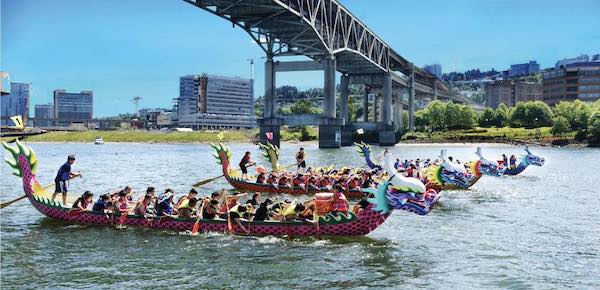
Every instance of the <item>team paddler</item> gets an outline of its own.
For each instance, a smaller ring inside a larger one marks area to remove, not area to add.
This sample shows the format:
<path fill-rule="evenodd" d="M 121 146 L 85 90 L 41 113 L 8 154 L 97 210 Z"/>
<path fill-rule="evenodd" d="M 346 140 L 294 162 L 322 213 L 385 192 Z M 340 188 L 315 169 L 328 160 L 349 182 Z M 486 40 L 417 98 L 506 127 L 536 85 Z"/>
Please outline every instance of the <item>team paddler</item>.
<path fill-rule="evenodd" d="M 239 166 L 242 172 L 242 177 L 243 179 L 247 179 L 248 178 L 247 173 L 247 167 L 252 166 L 256 164 L 252 159 L 251 154 L 249 151 L 246 151 L 243 158 L 242 159 L 239 164 Z"/>
<path fill-rule="evenodd" d="M 75 155 L 69 155 L 66 162 L 60 167 L 55 178 L 55 190 L 52 196 L 52 201 L 54 201 L 57 194 L 60 193 L 62 194 L 62 202 L 64 206 L 67 206 L 66 203 L 68 188 L 68 181 L 73 178 L 77 176 L 81 176 L 81 172 L 76 173 L 72 173 L 71 169 L 71 165 L 75 162 Z"/>
<path fill-rule="evenodd" d="M 302 146 L 296 154 L 296 159 L 298 170 L 300 173 L 304 173 L 305 169 L 306 171 L 305 153 L 304 148 L 303 149 Z"/>

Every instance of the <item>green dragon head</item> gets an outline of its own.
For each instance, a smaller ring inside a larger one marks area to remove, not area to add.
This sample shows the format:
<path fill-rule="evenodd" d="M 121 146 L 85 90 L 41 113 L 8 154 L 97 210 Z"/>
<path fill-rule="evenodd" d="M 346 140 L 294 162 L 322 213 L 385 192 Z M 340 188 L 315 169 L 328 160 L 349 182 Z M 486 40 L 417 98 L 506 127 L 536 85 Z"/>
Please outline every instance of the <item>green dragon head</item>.
<path fill-rule="evenodd" d="M 16 139 L 16 146 L 9 146 L 6 142 L 2 142 L 3 147 L 9 152 L 11 156 L 7 156 L 5 160 L 8 165 L 13 169 L 13 174 L 19 177 L 23 177 L 24 170 L 30 170 L 31 174 L 35 174 L 37 170 L 38 165 L 38 161 L 35 153 L 32 149 L 22 144 Z M 26 162 L 29 168 L 24 168 L 24 162 Z"/>
<path fill-rule="evenodd" d="M 259 144 L 261 151 L 261 155 L 271 164 L 273 173 L 274 172 L 279 172 L 284 171 L 284 168 L 278 163 L 279 155 L 279 148 L 271 143 L 267 142 L 266 144 L 259 143 Z"/>

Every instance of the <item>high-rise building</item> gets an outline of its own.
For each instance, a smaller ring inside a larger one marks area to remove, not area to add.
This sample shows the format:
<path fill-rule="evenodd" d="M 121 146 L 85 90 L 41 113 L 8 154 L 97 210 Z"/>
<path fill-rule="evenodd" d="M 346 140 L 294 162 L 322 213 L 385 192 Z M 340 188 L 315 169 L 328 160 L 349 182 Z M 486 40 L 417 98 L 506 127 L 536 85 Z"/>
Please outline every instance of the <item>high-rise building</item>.
<path fill-rule="evenodd" d="M 195 129 L 206 128 L 249 128 L 254 127 L 253 104 L 252 80 L 235 77 L 227 77 L 203 74 L 201 75 L 191 75 L 180 77 L 180 95 L 177 101 L 177 117 L 179 126 L 195 128 Z"/>
<path fill-rule="evenodd" d="M 59 123 L 80 122 L 84 122 L 91 121 L 93 117 L 93 91 L 82 91 L 79 93 L 70 93 L 63 90 L 54 90 L 54 116 Z"/>
<path fill-rule="evenodd" d="M 540 65 L 535 61 L 529 61 L 528 63 L 516 64 L 511 65 L 509 72 L 509 76 L 525 76 L 538 73 L 540 69 Z"/>
<path fill-rule="evenodd" d="M 433 74 L 438 78 L 441 79 L 442 75 L 442 68 L 440 64 L 432 64 L 430 65 L 425 65 L 423 68 L 424 70 L 429 72 Z"/>
<path fill-rule="evenodd" d="M 34 125 L 40 127 L 42 127 L 51 126 L 53 122 L 54 116 L 54 105 L 51 103 L 47 104 L 41 104 L 35 105 L 35 121 Z"/>
<path fill-rule="evenodd" d="M 567 58 L 557 61 L 555 65 L 555 68 L 559 68 L 562 66 L 566 66 L 572 64 L 580 63 L 589 61 L 589 56 L 585 54 L 581 54 L 580 56 L 573 58 Z"/>
<path fill-rule="evenodd" d="M 576 99 L 587 102 L 593 102 L 600 99 L 600 62 L 581 62 L 546 70 L 543 74 L 543 100 L 550 105 L 554 105 L 561 101 L 572 101 Z"/>
<path fill-rule="evenodd" d="M 501 80 L 486 84 L 485 88 L 486 98 L 486 104 L 488 107 L 497 108 L 502 102 L 509 107 L 515 106 L 519 102 L 542 100 L 543 92 L 541 83 L 527 82 L 514 82 L 510 80 Z"/>
<path fill-rule="evenodd" d="M 25 83 L 16 83 L 12 82 L 14 83 L 10 83 L 10 93 L 1 96 L 1 113 L 2 125 L 15 125 L 8 119 L 12 116 L 21 115 L 25 124 L 26 124 L 29 117 L 29 102 L 31 91 L 31 84 Z"/>
<path fill-rule="evenodd" d="M 594 62 L 600 62 L 600 54 L 596 54 L 592 56 L 591 61 Z"/>

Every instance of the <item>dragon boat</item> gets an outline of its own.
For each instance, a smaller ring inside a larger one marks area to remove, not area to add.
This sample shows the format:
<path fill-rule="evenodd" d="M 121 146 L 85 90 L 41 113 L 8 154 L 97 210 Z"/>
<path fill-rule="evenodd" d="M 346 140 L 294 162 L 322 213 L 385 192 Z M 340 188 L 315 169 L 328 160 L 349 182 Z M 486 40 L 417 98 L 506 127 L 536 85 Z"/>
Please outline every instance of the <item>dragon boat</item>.
<path fill-rule="evenodd" d="M 521 173 L 530 165 L 539 166 L 543 166 L 545 162 L 545 158 L 534 154 L 530 152 L 530 151 L 527 145 L 524 149 L 526 154 L 522 155 L 521 159 L 520 159 L 519 163 L 514 166 L 507 166 L 507 164 L 503 164 L 503 160 L 499 160 L 498 162 L 506 167 L 506 170 L 502 173 L 505 175 L 517 175 Z"/>
<path fill-rule="evenodd" d="M 432 188 L 438 191 L 443 190 L 454 190 L 467 189 L 474 185 L 483 175 L 496 176 L 501 176 L 504 172 L 505 168 L 496 161 L 487 159 L 481 154 L 481 148 L 478 147 L 476 153 L 480 160 L 470 161 L 464 166 L 446 161 L 446 150 L 442 150 L 440 158 L 441 164 L 434 164 L 423 169 L 419 172 L 422 182 L 426 184 L 427 188 Z M 365 143 L 355 143 L 358 152 L 365 160 L 370 169 L 381 169 L 381 166 L 371 159 L 371 150 L 369 145 Z"/>
<path fill-rule="evenodd" d="M 231 161 L 232 153 L 226 145 L 220 144 L 216 145 L 210 144 L 216 150 L 214 155 L 218 164 L 222 165 L 223 175 L 232 187 L 239 191 L 254 192 L 273 193 L 295 195 L 312 195 L 327 191 L 320 188 L 302 188 L 297 186 L 287 187 L 281 187 L 266 183 L 260 183 L 249 181 L 254 178 L 242 179 L 238 171 L 231 168 Z M 279 173 L 283 173 L 287 170 L 278 163 L 279 153 L 279 149 L 273 145 L 269 143 L 260 145 L 262 154 L 270 163 L 272 168 L 272 172 Z M 363 190 L 358 189 L 345 192 L 346 197 L 351 198 L 359 198 L 364 196 Z M 333 166 L 326 167 L 327 171 L 331 170 Z"/>
<path fill-rule="evenodd" d="M 16 146 L 11 146 L 4 142 L 2 143 L 9 153 L 6 161 L 13 170 L 13 174 L 22 179 L 24 192 L 34 208 L 47 217 L 71 223 L 84 224 L 111 225 L 118 223 L 122 225 L 181 231 L 190 231 L 199 220 L 201 232 L 225 232 L 229 230 L 234 234 L 305 236 L 317 235 L 334 236 L 354 236 L 365 235 L 374 230 L 386 220 L 393 210 L 403 210 L 422 215 L 428 214 L 438 200 L 439 196 L 435 191 L 426 191 L 424 185 L 417 179 L 404 177 L 398 174 L 384 184 L 375 189 L 368 189 L 374 196 L 368 200 L 369 204 L 357 213 L 340 214 L 335 215 L 329 214 L 317 218 L 318 222 L 296 221 L 271 221 L 251 222 L 241 219 L 250 233 L 242 232 L 236 223 L 230 230 L 226 220 L 215 220 L 170 218 L 150 219 L 137 215 L 108 214 L 103 212 L 81 211 L 76 212 L 71 209 L 49 199 L 50 194 L 40 184 L 36 176 L 37 169 L 39 162 L 34 151 L 16 140 Z M 228 154 L 221 144 L 219 154 L 224 155 Z"/>

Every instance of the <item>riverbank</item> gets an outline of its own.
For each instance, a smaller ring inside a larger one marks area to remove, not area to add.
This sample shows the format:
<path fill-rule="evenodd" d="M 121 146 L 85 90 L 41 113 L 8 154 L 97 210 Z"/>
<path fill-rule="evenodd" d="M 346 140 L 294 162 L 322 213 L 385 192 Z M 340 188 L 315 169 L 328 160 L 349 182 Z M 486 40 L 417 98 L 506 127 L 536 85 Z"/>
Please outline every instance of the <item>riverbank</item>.
<path fill-rule="evenodd" d="M 224 141 L 229 142 L 242 142 L 253 143 L 258 140 L 258 130 L 223 131 L 221 136 L 219 131 L 171 132 L 125 130 L 111 131 L 102 131 L 50 132 L 45 134 L 27 137 L 27 142 L 63 142 L 92 143 L 97 136 L 102 137 L 105 142 L 161 143 L 203 143 Z M 576 141 L 574 133 L 566 135 L 560 138 L 552 136 L 549 127 L 536 129 L 514 128 L 504 127 L 506 128 L 480 128 L 428 133 L 421 132 L 407 133 L 402 138 L 401 143 L 495 143 L 518 144 L 586 146 L 585 142 Z M 309 127 L 303 130 L 282 129 L 281 135 L 284 142 L 292 142 L 304 140 L 311 141 L 318 140 L 318 129 Z"/>
<path fill-rule="evenodd" d="M 553 136 L 551 132 L 551 127 L 545 127 L 532 129 L 503 127 L 501 128 L 478 128 L 473 129 L 426 133 L 422 132 L 407 133 L 402 138 L 402 143 L 495 143 L 518 144 L 531 144 L 545 146 L 587 146 L 586 141 L 579 141 L 575 139 L 576 132 L 572 132 L 560 137 Z"/>

